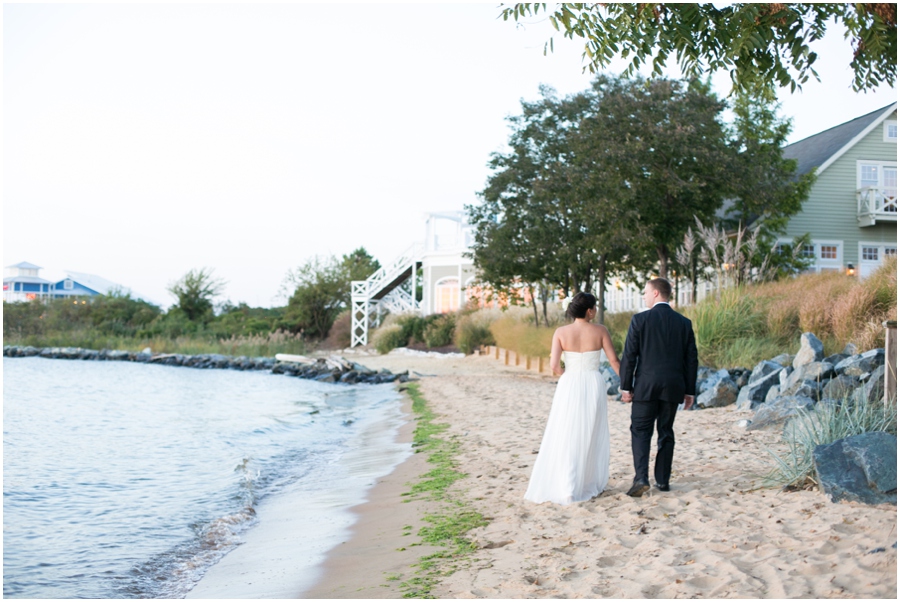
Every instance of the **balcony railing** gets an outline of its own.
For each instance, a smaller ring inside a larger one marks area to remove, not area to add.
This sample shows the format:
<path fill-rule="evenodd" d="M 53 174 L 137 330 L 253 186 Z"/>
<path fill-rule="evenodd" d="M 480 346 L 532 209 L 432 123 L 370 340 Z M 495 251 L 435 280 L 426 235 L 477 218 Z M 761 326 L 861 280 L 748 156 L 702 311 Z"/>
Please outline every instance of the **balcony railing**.
<path fill-rule="evenodd" d="M 872 226 L 879 222 L 897 222 L 898 208 L 896 188 L 891 189 L 872 187 L 857 190 L 858 204 L 858 225 L 862 227 Z"/>

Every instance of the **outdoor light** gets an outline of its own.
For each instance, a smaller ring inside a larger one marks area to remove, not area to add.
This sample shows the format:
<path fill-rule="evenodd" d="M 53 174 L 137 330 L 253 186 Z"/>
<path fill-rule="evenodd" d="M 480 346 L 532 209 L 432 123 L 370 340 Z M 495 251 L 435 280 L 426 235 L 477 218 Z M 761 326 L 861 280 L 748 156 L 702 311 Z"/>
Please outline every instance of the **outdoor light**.
<path fill-rule="evenodd" d="M 855 274 L 855 268 L 854 264 L 850 263 L 847 264 L 846 274 L 849 276 L 854 276 Z"/>

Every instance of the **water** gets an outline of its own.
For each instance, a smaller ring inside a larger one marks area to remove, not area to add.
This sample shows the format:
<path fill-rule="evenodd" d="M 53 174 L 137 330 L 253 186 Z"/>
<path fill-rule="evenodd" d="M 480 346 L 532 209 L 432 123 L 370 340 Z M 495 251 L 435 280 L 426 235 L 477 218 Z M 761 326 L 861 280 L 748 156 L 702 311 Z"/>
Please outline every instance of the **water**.
<path fill-rule="evenodd" d="M 341 503 L 315 508 L 320 524 L 346 528 L 347 508 L 363 500 L 366 488 L 405 458 L 410 446 L 394 443 L 392 434 L 401 423 L 400 396 L 391 385 L 328 385 L 268 373 L 194 369 L 119 362 L 62 361 L 39 358 L 3 358 L 4 597 L 73 598 L 183 597 L 206 570 L 241 542 L 241 534 L 257 522 L 255 509 L 261 500 L 302 492 L 321 497 L 342 482 Z M 369 451 L 383 459 L 375 471 L 341 481 L 353 469 L 342 463 L 346 456 L 365 455 Z M 337 543 L 335 533 L 324 532 L 308 544 L 319 551 Z"/>

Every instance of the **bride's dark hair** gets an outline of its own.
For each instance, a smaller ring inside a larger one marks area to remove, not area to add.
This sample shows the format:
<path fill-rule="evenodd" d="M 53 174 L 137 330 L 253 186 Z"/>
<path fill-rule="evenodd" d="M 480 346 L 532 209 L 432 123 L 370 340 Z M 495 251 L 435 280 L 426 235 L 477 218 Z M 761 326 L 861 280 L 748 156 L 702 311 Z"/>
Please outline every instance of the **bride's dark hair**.
<path fill-rule="evenodd" d="M 585 318 L 586 314 L 589 309 L 593 309 L 596 305 L 596 299 L 594 295 L 584 292 L 578 292 L 573 298 L 567 308 L 566 313 L 571 319 Z"/>

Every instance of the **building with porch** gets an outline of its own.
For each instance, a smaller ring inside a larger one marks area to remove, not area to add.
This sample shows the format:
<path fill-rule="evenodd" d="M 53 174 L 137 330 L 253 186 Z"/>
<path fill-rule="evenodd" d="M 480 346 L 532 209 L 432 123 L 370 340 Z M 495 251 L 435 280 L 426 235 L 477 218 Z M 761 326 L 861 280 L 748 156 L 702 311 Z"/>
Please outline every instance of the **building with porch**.
<path fill-rule="evenodd" d="M 55 283 L 40 277 L 38 272 L 44 268 L 28 262 L 21 262 L 6 267 L 3 282 L 3 302 L 22 302 L 34 300 L 45 300 L 53 297 L 55 290 Z"/>

